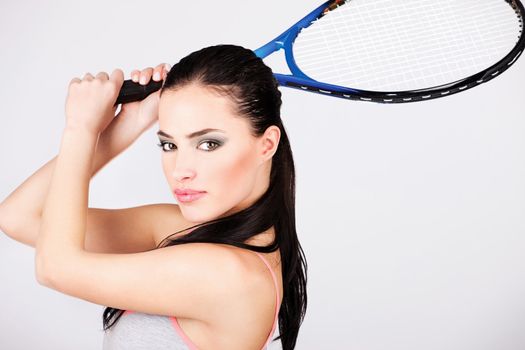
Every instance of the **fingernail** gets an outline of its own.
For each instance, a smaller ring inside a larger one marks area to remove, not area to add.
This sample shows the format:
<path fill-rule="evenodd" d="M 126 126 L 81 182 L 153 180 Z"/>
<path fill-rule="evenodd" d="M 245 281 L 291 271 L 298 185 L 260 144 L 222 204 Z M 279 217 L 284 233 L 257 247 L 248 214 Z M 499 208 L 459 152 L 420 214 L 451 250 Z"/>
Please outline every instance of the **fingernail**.
<path fill-rule="evenodd" d="M 153 77 L 155 80 L 159 80 L 160 78 L 160 74 L 159 72 L 155 72 Z"/>
<path fill-rule="evenodd" d="M 145 76 L 141 76 L 140 80 L 140 84 L 145 84 L 146 82 L 146 77 Z"/>
<path fill-rule="evenodd" d="M 171 67 L 170 65 L 166 63 L 165 66 L 166 71 L 168 71 L 172 68 Z"/>

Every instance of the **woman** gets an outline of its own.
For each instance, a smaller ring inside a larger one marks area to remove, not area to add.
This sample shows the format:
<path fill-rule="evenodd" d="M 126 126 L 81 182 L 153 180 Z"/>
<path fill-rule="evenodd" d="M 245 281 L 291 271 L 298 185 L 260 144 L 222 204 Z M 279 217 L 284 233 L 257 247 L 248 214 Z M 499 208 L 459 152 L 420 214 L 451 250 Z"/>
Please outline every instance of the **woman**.
<path fill-rule="evenodd" d="M 235 45 L 217 45 L 194 52 L 169 69 L 163 65 L 132 72 L 132 80 L 143 84 L 163 78 L 163 88 L 141 101 L 125 104 L 116 117 L 114 103 L 123 82 L 123 72 L 117 69 L 111 75 L 101 72 L 94 77 L 88 73 L 81 79 L 75 78 L 70 82 L 66 105 L 66 126 L 63 133 L 59 155 L 32 175 L 0 205 L 0 228 L 13 238 L 36 247 L 35 270 L 39 283 L 69 295 L 108 307 L 103 314 L 104 349 L 262 349 L 271 341 L 278 322 L 282 349 L 293 349 L 306 311 L 306 262 L 295 228 L 295 179 L 292 151 L 280 117 L 281 96 L 271 70 L 250 50 Z M 179 204 L 159 204 L 115 210 L 87 208 L 90 177 L 126 148 L 157 120 L 164 175 Z M 200 191 L 199 195 L 185 194 L 189 191 Z M 35 202 L 39 194 L 48 196 Z"/>

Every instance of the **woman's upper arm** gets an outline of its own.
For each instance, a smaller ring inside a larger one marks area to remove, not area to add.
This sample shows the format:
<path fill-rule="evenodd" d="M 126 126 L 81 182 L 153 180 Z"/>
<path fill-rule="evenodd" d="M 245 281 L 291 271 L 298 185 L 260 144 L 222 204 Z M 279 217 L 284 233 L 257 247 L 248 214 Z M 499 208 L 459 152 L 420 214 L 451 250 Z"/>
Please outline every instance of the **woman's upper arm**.
<path fill-rule="evenodd" d="M 89 252 L 102 253 L 135 253 L 155 249 L 160 241 L 166 236 L 186 227 L 178 205 L 166 203 L 167 204 L 151 204 L 134 207 L 118 209 L 88 208 L 85 244 L 85 250 Z M 41 217 L 26 218 L 17 224 L 5 229 L 13 239 L 30 246 L 35 247 L 40 225 Z M 7 214 L 14 215 L 12 212 Z"/>
<path fill-rule="evenodd" d="M 150 204 L 146 205 L 119 209 L 88 208 L 87 229 L 85 243 L 85 250 L 89 252 L 102 253 L 133 253 L 146 251 L 155 249 L 162 238 L 170 232 L 175 232 L 179 229 L 181 214 L 177 204 Z"/>

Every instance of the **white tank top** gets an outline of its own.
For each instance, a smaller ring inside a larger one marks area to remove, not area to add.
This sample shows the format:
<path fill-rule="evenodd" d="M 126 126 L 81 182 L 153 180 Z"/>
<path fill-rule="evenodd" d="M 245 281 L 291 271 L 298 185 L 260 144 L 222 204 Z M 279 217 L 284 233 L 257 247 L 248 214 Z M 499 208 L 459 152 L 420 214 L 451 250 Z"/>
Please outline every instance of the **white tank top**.
<path fill-rule="evenodd" d="M 183 331 L 177 321 L 176 317 L 172 316 L 156 315 L 126 310 L 116 323 L 108 330 L 104 333 L 103 346 L 103 350 L 149 350 L 153 349 L 160 350 L 199 350 L 191 340 Z M 272 338 L 276 328 L 278 318 L 279 304 L 279 291 L 276 276 L 267 260 L 258 252 L 254 252 L 261 258 L 270 271 L 276 288 L 276 303 L 274 321 L 268 337 L 262 349 L 265 350 Z"/>

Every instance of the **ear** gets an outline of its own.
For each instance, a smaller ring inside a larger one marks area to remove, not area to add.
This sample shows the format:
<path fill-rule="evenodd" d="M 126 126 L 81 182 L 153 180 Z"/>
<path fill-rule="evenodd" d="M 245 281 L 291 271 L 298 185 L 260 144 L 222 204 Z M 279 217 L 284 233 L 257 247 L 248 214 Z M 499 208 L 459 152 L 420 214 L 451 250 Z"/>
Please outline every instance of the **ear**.
<path fill-rule="evenodd" d="M 261 138 L 261 150 L 260 148 L 261 163 L 269 159 L 271 159 L 277 150 L 279 144 L 281 133 L 279 127 L 275 126 L 276 125 L 272 125 L 267 128 L 265 132 Z"/>

